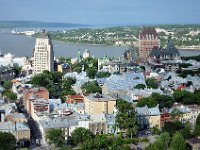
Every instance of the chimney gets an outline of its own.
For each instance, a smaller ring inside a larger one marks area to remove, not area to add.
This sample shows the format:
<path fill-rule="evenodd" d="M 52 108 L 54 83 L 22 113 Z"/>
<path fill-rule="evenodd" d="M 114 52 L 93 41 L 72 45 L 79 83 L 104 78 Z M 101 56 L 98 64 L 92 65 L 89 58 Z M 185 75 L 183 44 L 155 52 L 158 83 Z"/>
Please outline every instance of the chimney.
<path fill-rule="evenodd" d="M 1 122 L 3 123 L 5 119 L 4 116 L 6 115 L 3 113 L 1 113 Z"/>

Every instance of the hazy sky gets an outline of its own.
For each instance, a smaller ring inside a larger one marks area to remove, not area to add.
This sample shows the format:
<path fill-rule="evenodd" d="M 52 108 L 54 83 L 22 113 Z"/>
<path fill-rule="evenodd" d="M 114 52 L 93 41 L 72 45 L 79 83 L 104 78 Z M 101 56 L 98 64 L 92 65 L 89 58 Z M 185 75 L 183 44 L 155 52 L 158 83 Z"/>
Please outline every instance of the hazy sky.
<path fill-rule="evenodd" d="M 0 20 L 3 21 L 29 21 L 27 20 L 34 21 L 61 22 L 74 23 L 88 24 L 99 25 L 104 25 L 141 24 L 152 24 L 175 23 L 179 23 L 183 24 L 190 23 L 200 23 L 200 0 L 0 0 Z"/>

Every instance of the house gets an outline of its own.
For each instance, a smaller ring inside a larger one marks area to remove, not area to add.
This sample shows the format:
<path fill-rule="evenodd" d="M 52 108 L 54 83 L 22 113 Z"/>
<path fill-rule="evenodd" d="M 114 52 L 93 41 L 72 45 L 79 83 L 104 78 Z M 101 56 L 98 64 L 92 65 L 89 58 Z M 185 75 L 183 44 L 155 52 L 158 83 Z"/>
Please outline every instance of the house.
<path fill-rule="evenodd" d="M 0 131 L 3 132 L 8 132 L 12 133 L 15 137 L 18 143 L 19 142 L 22 146 L 26 143 L 24 142 L 29 142 L 30 140 L 30 130 L 29 126 L 25 123 L 18 122 L 14 123 L 9 121 L 7 122 L 1 122 L 0 125 Z"/>
<path fill-rule="evenodd" d="M 66 98 L 66 103 L 70 104 L 77 103 L 83 103 L 84 97 L 80 95 L 67 95 Z"/>
<path fill-rule="evenodd" d="M 135 112 L 136 110 L 137 116 L 136 114 L 137 118 L 138 127 L 143 130 L 144 129 L 148 129 L 150 125 L 149 124 L 149 117 L 150 119 L 148 108 L 149 107 L 146 106 L 142 107 L 136 107 Z"/>
<path fill-rule="evenodd" d="M 87 96 L 84 97 L 85 111 L 87 114 L 92 115 L 96 115 L 104 113 L 107 114 L 113 114 L 114 109 L 116 105 L 116 99 L 111 97 L 110 96 L 97 93 L 95 94 L 91 94 Z"/>
<path fill-rule="evenodd" d="M 198 137 L 194 137 L 196 138 L 187 139 L 186 142 L 191 146 L 192 150 L 199 150 L 200 148 L 200 138 Z"/>
<path fill-rule="evenodd" d="M 160 125 L 160 116 L 159 105 L 157 105 L 157 106 L 152 108 L 148 108 L 150 118 L 149 116 L 149 122 L 150 128 L 156 127 L 157 128 L 161 128 Z"/>

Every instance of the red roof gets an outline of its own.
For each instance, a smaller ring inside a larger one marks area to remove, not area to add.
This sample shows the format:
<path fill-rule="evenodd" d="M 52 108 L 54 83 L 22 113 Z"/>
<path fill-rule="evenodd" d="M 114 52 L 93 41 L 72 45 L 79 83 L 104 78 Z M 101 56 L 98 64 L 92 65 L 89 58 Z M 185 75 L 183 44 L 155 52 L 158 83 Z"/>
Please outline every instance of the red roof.
<path fill-rule="evenodd" d="M 84 97 L 80 95 L 68 95 L 67 98 L 74 99 L 83 99 Z"/>
<path fill-rule="evenodd" d="M 176 90 L 181 90 L 186 88 L 187 87 L 182 85 L 178 87 L 177 86 Z"/>

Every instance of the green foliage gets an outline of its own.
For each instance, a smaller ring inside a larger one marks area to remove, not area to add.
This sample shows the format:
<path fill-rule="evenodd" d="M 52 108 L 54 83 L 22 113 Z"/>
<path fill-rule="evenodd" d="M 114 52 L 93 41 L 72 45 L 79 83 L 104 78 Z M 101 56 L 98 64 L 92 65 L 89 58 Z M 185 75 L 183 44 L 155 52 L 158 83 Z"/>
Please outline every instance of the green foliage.
<path fill-rule="evenodd" d="M 180 121 L 176 121 L 174 122 L 166 122 L 165 121 L 164 126 L 162 130 L 162 131 L 167 132 L 170 134 L 171 137 L 176 131 L 178 131 L 182 129 L 182 123 Z"/>
<path fill-rule="evenodd" d="M 85 150 L 97 150 L 102 149 L 109 150 L 107 149 L 114 150 L 130 150 L 130 147 L 125 145 L 128 144 L 132 143 L 130 142 L 127 143 L 127 140 L 122 138 L 123 137 L 109 137 L 105 135 L 96 135 L 95 138 L 88 140 L 85 141 L 82 145 L 82 149 Z"/>
<path fill-rule="evenodd" d="M 193 93 L 183 90 L 182 91 L 176 90 L 175 92 L 174 90 L 173 96 L 176 102 L 182 103 L 187 105 L 191 104 L 195 104 L 200 105 L 200 92 L 197 92 Z"/>
<path fill-rule="evenodd" d="M 101 88 L 96 81 L 91 81 L 93 82 L 87 82 L 81 86 L 81 88 L 83 92 L 84 93 L 88 93 L 86 94 L 93 93 L 102 93 L 102 89 Z"/>
<path fill-rule="evenodd" d="M 65 141 L 64 134 L 64 132 L 60 129 L 52 129 L 48 130 L 46 134 L 46 138 L 48 139 L 48 143 L 51 144 L 55 144 L 56 147 L 62 147 Z"/>
<path fill-rule="evenodd" d="M 11 91 L 9 90 L 7 90 L 3 92 L 3 96 L 5 96 L 9 101 L 14 102 L 15 102 L 16 99 L 17 101 L 17 95 Z"/>
<path fill-rule="evenodd" d="M 200 136 L 200 114 L 199 114 L 196 120 L 196 122 L 194 132 L 193 134 L 196 136 Z"/>
<path fill-rule="evenodd" d="M 18 77 L 21 73 L 22 68 L 17 66 L 13 66 L 12 69 L 14 71 L 15 75 L 15 77 Z"/>
<path fill-rule="evenodd" d="M 123 100 L 119 99 L 117 101 L 117 106 L 118 112 L 116 116 L 116 127 L 117 127 L 121 130 L 125 132 L 127 136 L 128 135 L 131 136 L 132 139 L 132 136 L 136 134 L 138 128 L 136 124 L 136 118 L 133 106 L 129 103 Z"/>
<path fill-rule="evenodd" d="M 73 144 L 78 145 L 78 144 L 82 144 L 86 139 L 89 140 L 91 140 L 94 136 L 92 132 L 88 129 L 87 129 L 80 127 L 81 128 L 77 128 L 72 132 L 71 137 Z"/>
<path fill-rule="evenodd" d="M 16 141 L 16 140 L 13 134 L 5 132 L 0 132 L 0 150 L 14 150 L 15 149 Z"/>
<path fill-rule="evenodd" d="M 194 56 L 182 57 L 182 59 L 187 61 L 188 60 L 192 59 L 193 60 L 200 61 L 200 55 L 196 55 L 198 56 Z"/>
<path fill-rule="evenodd" d="M 4 90 L 8 90 L 12 88 L 12 82 L 10 80 L 6 81 L 3 85 L 3 87 L 6 89 Z"/>
<path fill-rule="evenodd" d="M 96 74 L 96 78 L 106 78 L 111 76 L 111 73 L 107 72 L 99 72 Z"/>
<path fill-rule="evenodd" d="M 151 88 L 156 89 L 158 88 L 158 83 L 156 79 L 154 78 L 147 78 L 145 82 L 146 82 L 147 88 Z"/>
<path fill-rule="evenodd" d="M 149 97 L 140 99 L 140 100 L 137 104 L 138 107 L 142 107 L 146 105 L 151 108 L 151 107 L 155 107 L 158 103 L 159 104 L 159 108 L 161 109 L 165 107 L 166 108 L 170 108 L 173 104 L 175 102 L 173 97 L 166 95 L 161 95 L 157 93 L 151 93 L 153 94 Z"/>
<path fill-rule="evenodd" d="M 86 71 L 87 75 L 90 79 L 94 79 L 97 72 L 97 69 L 92 68 L 88 68 Z"/>
<path fill-rule="evenodd" d="M 138 84 L 133 88 L 138 89 L 145 89 L 147 87 L 143 84 Z"/>
<path fill-rule="evenodd" d="M 192 64 L 188 63 L 182 63 L 178 65 L 180 66 L 178 67 L 185 68 L 189 68 L 187 67 L 192 66 Z"/>
<path fill-rule="evenodd" d="M 186 148 L 186 142 L 183 137 L 179 132 L 177 132 L 173 135 L 172 140 L 170 145 L 170 149 L 173 150 L 185 150 Z"/>
<path fill-rule="evenodd" d="M 181 129 L 180 132 L 184 138 L 184 139 L 188 139 L 192 137 L 192 135 L 190 127 L 190 123 L 188 121 L 185 125 L 185 128 Z"/>

